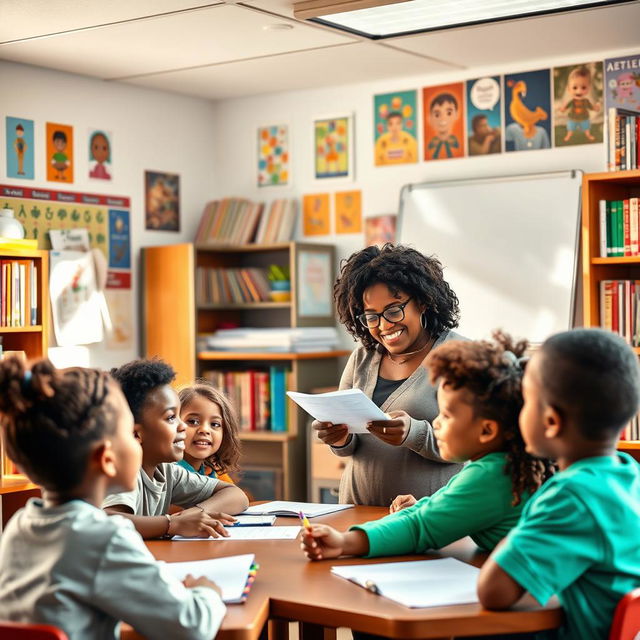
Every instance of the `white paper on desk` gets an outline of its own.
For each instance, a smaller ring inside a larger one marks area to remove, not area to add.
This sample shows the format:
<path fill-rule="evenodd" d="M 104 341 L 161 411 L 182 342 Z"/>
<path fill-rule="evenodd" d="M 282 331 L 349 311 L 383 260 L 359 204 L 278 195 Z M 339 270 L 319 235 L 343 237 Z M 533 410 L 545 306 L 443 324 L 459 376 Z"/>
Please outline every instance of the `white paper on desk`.
<path fill-rule="evenodd" d="M 453 558 L 420 561 L 336 566 L 331 567 L 332 573 L 371 590 L 373 586 L 377 587 L 379 594 L 402 605 L 412 608 L 458 605 L 478 602 L 476 587 L 479 569 Z"/>
<path fill-rule="evenodd" d="M 235 527 L 227 528 L 229 535 L 228 537 L 206 538 L 191 538 L 179 536 L 173 536 L 172 541 L 216 541 L 239 540 L 291 540 L 296 538 L 300 530 L 300 526 L 273 526 L 269 527 Z"/>
<path fill-rule="evenodd" d="M 245 554 L 221 558 L 182 562 L 175 562 L 163 563 L 163 569 L 167 570 L 178 580 L 182 581 L 189 574 L 195 577 L 205 576 L 219 586 L 222 592 L 222 598 L 225 603 L 238 603 L 243 601 L 243 595 L 250 569 L 254 561 L 254 554 Z"/>
<path fill-rule="evenodd" d="M 368 397 L 359 389 L 349 389 L 319 394 L 309 394 L 287 391 L 288 396 L 314 418 L 321 422 L 330 422 L 334 424 L 348 424 L 348 432 L 358 434 L 370 434 L 366 427 L 369 421 L 378 420 L 389 420 L 388 416 Z"/>

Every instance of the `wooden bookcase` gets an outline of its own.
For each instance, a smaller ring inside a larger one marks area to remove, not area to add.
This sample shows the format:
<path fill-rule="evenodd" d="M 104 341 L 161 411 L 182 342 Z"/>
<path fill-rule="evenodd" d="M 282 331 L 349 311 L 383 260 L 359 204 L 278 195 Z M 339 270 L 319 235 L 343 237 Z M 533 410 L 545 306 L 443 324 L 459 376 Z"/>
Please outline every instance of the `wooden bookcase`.
<path fill-rule="evenodd" d="M 599 247 L 599 200 L 618 200 L 640 196 L 640 170 L 586 174 L 583 176 L 582 195 L 582 271 L 584 327 L 599 327 L 601 322 L 599 284 L 601 280 L 616 279 L 627 279 L 640 280 L 640 256 L 601 258 Z M 619 447 L 640 460 L 640 441 L 620 441 Z M 640 355 L 640 348 L 636 347 L 635 351 Z"/>
<path fill-rule="evenodd" d="M 49 341 L 49 287 L 49 258 L 48 251 L 24 249 L 5 249 L 0 243 L 0 260 L 35 260 L 37 271 L 37 303 L 38 311 L 37 324 L 33 326 L 10 327 L 0 326 L 0 334 L 4 351 L 24 351 L 28 359 L 37 359 L 46 355 Z M 0 443 L 0 510 L 2 514 L 2 527 L 11 515 L 24 504 L 27 498 L 39 493 L 37 486 L 29 482 L 27 478 L 20 474 L 4 473 L 7 465 L 4 443 Z"/>
<path fill-rule="evenodd" d="M 287 385 L 289 390 L 306 391 L 316 387 L 336 385 L 342 369 L 340 359 L 349 355 L 348 351 L 300 353 L 269 353 L 213 351 L 197 352 L 197 334 L 214 332 L 220 326 L 274 327 L 335 326 L 335 313 L 322 317 L 305 317 L 300 312 L 299 286 L 305 286 L 299 279 L 300 252 L 322 252 L 328 255 L 333 284 L 335 259 L 333 246 L 290 242 L 280 244 L 213 247 L 185 244 L 144 248 L 142 259 L 144 351 L 146 357 L 157 356 L 172 364 L 177 372 L 177 384 L 188 383 L 208 369 L 237 370 L 259 369 L 274 365 L 284 365 L 288 368 Z M 290 500 L 305 500 L 307 495 L 307 415 L 289 400 L 287 432 L 253 431 L 241 432 L 243 451 L 240 466 L 247 469 L 275 469 L 282 479 L 281 490 L 275 497 Z M 291 271 L 291 302 L 230 303 L 197 305 L 195 292 L 195 271 L 197 267 L 227 268 L 266 267 L 271 264 L 288 265 Z"/>

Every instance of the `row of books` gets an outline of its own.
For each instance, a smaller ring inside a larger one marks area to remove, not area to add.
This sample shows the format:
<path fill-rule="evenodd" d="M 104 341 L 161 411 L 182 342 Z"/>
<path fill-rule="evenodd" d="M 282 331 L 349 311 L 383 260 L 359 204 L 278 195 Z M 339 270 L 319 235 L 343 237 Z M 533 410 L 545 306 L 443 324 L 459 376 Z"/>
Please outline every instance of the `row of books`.
<path fill-rule="evenodd" d="M 620 439 L 624 441 L 636 441 L 640 440 L 640 419 L 637 414 L 625 428 L 622 433 Z"/>
<path fill-rule="evenodd" d="M 297 202 L 293 199 L 276 199 L 267 210 L 264 203 L 258 203 L 242 198 L 226 198 L 207 203 L 203 212 L 195 240 L 196 244 L 213 246 L 220 245 L 269 244 L 289 242 L 293 236 L 297 212 Z"/>
<path fill-rule="evenodd" d="M 640 255 L 639 221 L 640 215 L 639 197 L 633 197 L 622 200 L 599 200 L 599 245 L 600 257 L 615 257 Z"/>
<path fill-rule="evenodd" d="M 270 300 L 270 288 L 265 269 L 249 268 L 242 269 L 197 267 L 196 272 L 196 298 L 198 304 L 241 303 L 262 302 Z"/>
<path fill-rule="evenodd" d="M 266 370 L 228 371 L 214 370 L 204 371 L 203 376 L 211 382 L 217 388 L 225 393 L 238 413 L 240 431 L 244 432 L 255 431 L 262 431 L 283 432 L 287 431 L 288 417 L 287 399 L 286 394 L 288 370 L 283 367 L 273 366 Z"/>
<path fill-rule="evenodd" d="M 631 346 L 636 347 L 640 346 L 640 281 L 628 280 L 603 280 L 599 282 L 600 290 L 600 326 L 622 336 Z"/>
<path fill-rule="evenodd" d="M 221 329 L 211 334 L 203 333 L 199 335 L 199 350 L 204 351 L 278 352 L 292 353 L 297 352 L 306 352 L 329 351 L 338 347 L 339 337 L 335 327 L 279 327 L 265 328 L 243 327 L 244 328 Z"/>
<path fill-rule="evenodd" d="M 7 327 L 14 327 L 33 326 L 37 325 L 38 312 L 37 277 L 37 267 L 34 260 L 22 259 L 20 260 L 0 260 L 0 326 Z"/>
<path fill-rule="evenodd" d="M 640 112 L 632 111 L 613 107 L 608 109 L 607 118 L 607 144 L 607 169 L 613 171 L 637 169 L 640 165 L 640 149 L 638 143 L 640 136 Z"/>

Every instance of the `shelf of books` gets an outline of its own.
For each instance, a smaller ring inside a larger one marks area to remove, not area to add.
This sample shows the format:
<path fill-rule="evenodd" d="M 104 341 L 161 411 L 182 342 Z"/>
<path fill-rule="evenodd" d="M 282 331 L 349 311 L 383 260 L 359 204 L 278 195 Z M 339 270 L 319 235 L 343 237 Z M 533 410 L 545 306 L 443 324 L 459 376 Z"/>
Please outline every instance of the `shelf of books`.
<path fill-rule="evenodd" d="M 230 397 L 240 419 L 240 435 L 243 446 L 238 483 L 255 499 L 307 499 L 306 449 L 308 416 L 287 399 L 286 390 L 307 391 L 311 388 L 336 384 L 349 351 L 339 349 L 331 294 L 335 268 L 333 246 L 285 242 L 231 246 L 173 245 L 169 247 L 151 247 L 143 250 L 143 260 L 146 322 L 145 353 L 150 357 L 156 355 L 171 363 L 178 372 L 178 383 L 188 383 L 196 377 L 205 377 Z M 151 319 L 164 313 L 168 299 L 174 308 L 184 310 L 161 334 Z M 274 290 L 271 274 L 287 274 L 290 279 L 287 287 Z M 309 287 L 309 268 L 318 282 L 315 287 Z"/>
<path fill-rule="evenodd" d="M 583 179 L 582 198 L 583 309 L 585 326 L 603 327 L 621 335 L 640 356 L 640 251 L 639 230 L 640 210 L 638 204 L 640 196 L 640 169 L 586 174 Z M 624 431 L 619 447 L 640 459 L 640 431 L 637 416 Z"/>

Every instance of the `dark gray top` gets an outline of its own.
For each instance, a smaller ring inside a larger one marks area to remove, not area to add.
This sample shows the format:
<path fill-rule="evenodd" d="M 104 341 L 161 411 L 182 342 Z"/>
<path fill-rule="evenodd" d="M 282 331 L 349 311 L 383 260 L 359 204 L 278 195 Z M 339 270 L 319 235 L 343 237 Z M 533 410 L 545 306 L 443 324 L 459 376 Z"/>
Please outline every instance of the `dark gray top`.
<path fill-rule="evenodd" d="M 372 400 L 379 408 L 393 392 L 403 384 L 406 379 L 394 380 L 389 380 L 380 376 L 379 376 L 373 392 Z"/>

